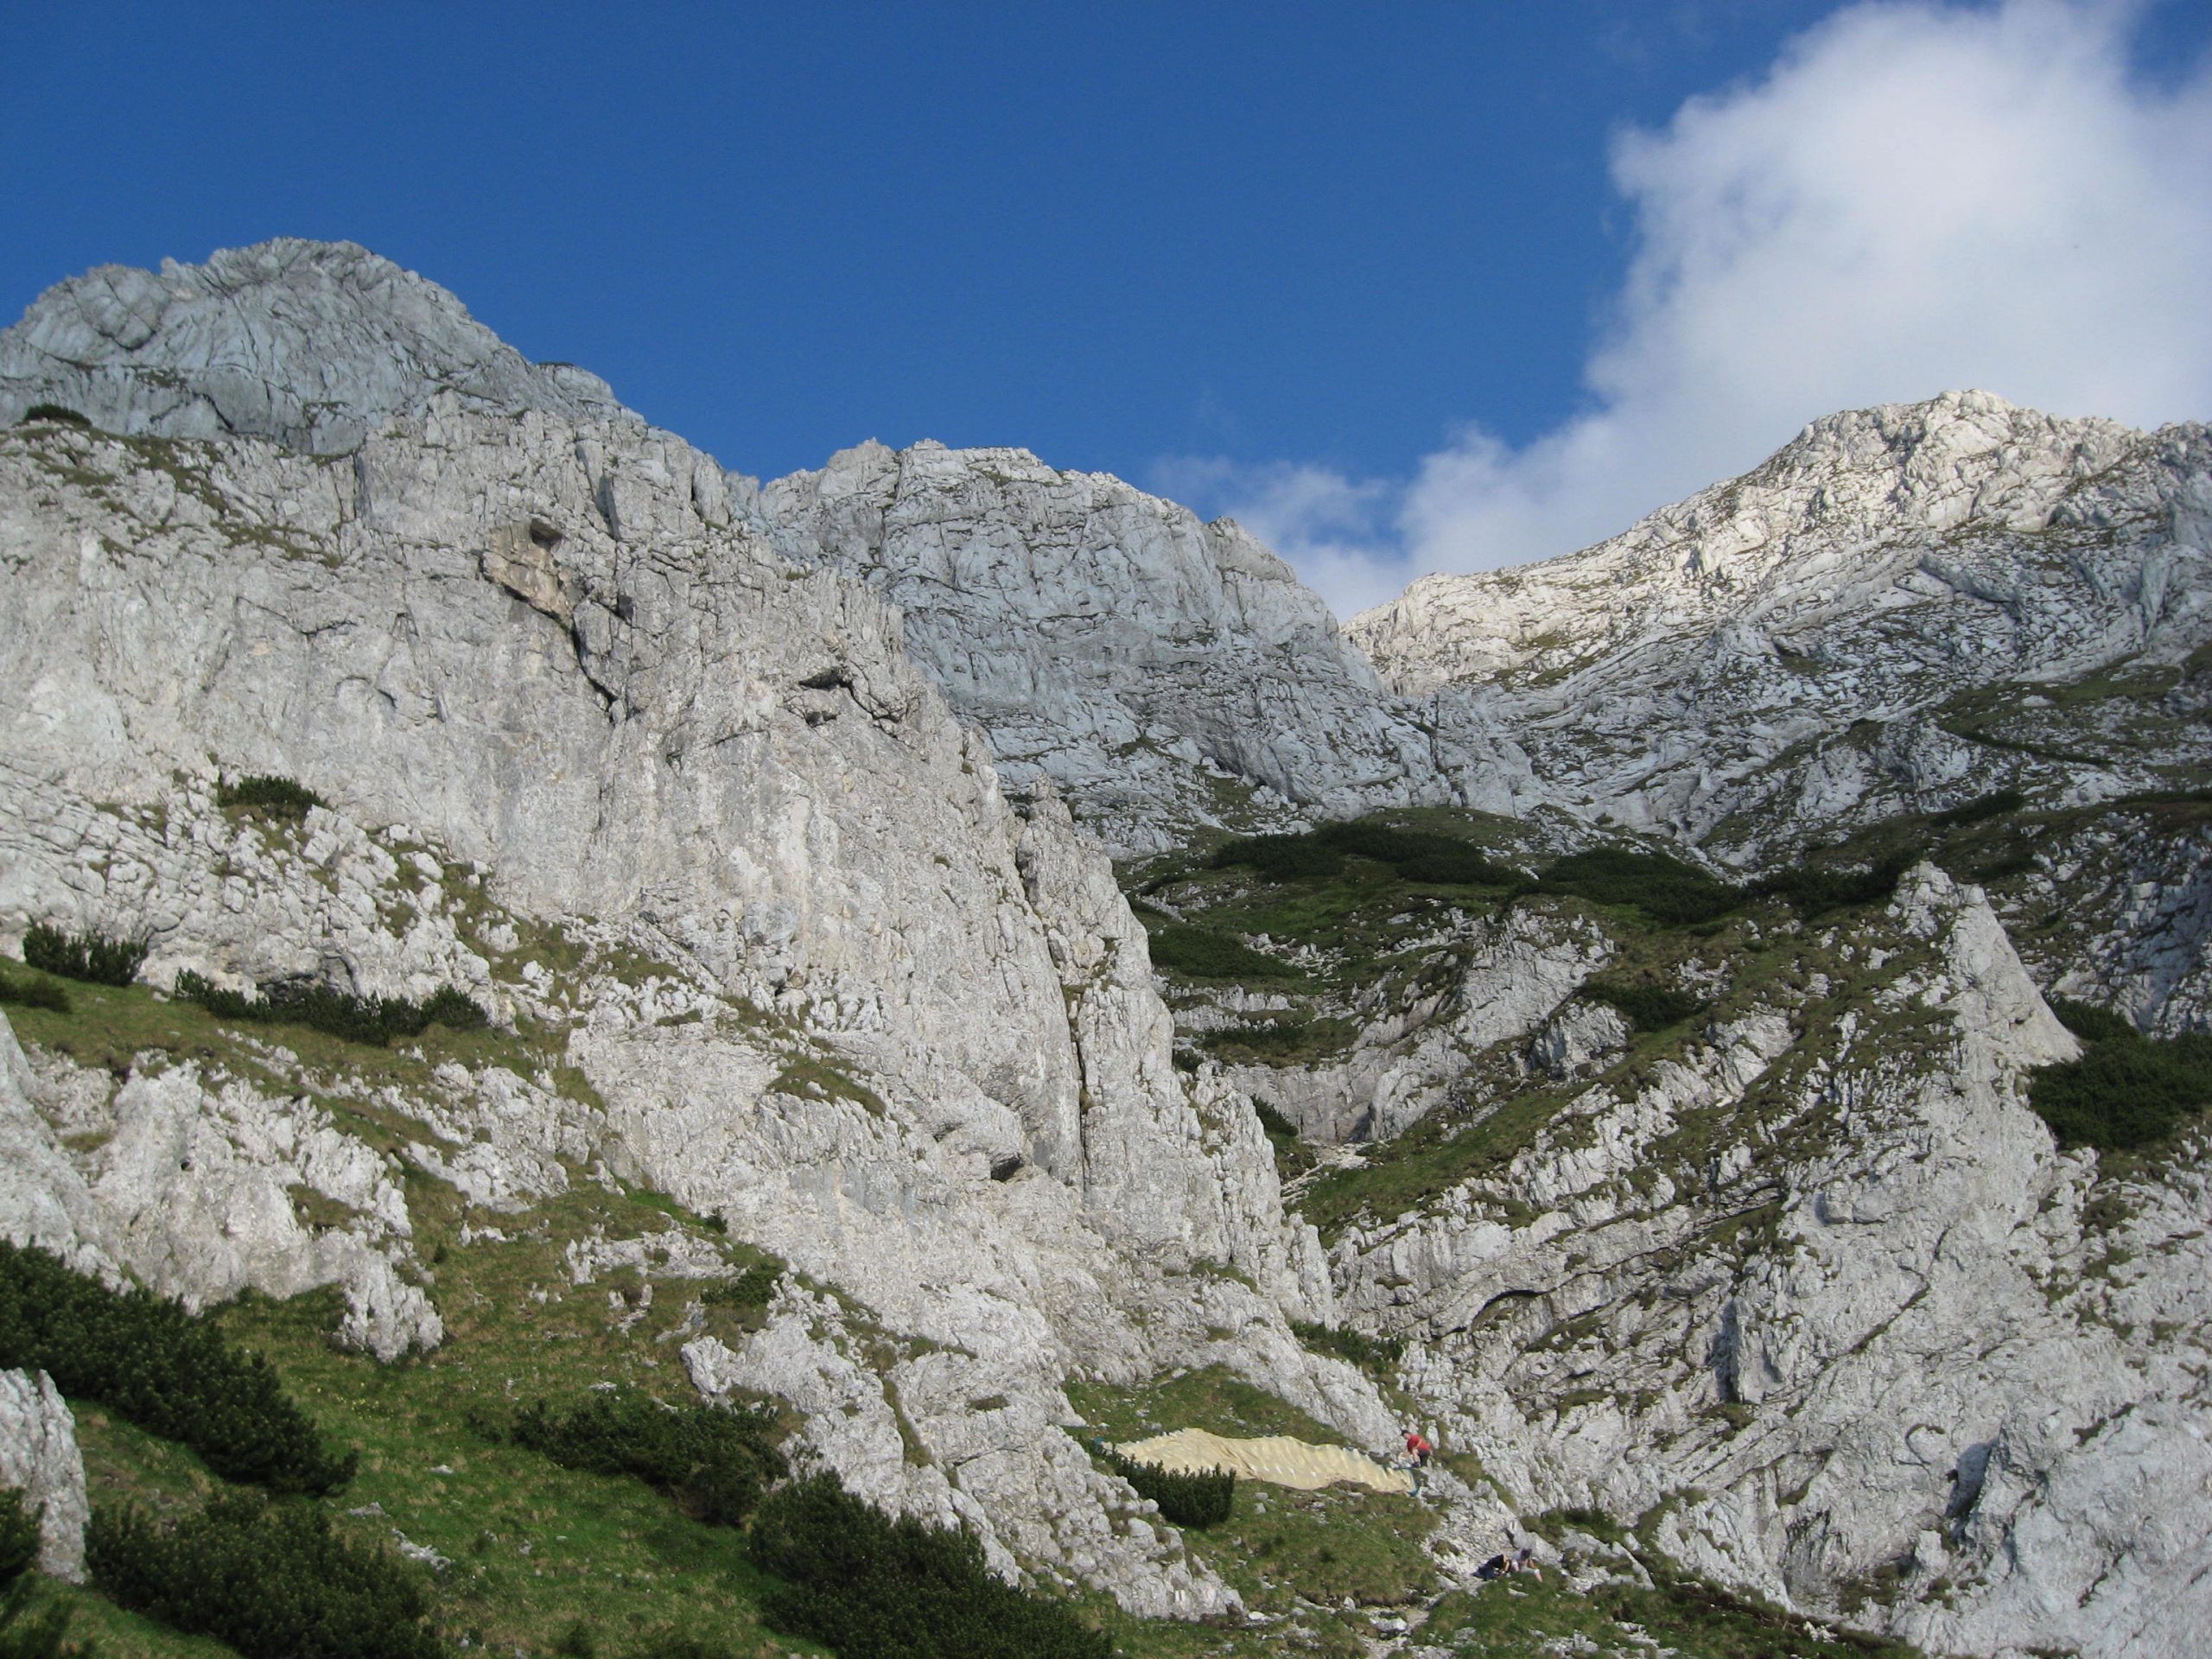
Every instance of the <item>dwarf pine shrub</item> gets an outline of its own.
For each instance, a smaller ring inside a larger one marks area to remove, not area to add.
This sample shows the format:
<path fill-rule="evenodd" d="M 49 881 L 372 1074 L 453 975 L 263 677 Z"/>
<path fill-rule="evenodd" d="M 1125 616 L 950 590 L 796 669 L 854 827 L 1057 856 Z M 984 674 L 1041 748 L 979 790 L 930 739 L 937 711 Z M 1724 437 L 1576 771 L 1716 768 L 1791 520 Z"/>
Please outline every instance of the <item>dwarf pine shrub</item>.
<path fill-rule="evenodd" d="M 2212 1035 L 2192 1033 L 2165 1039 L 2147 1039 L 2120 1015 L 2065 999 L 2056 999 L 2053 1008 L 2084 1042 L 2082 1056 L 2037 1071 L 2030 1085 L 2030 1103 L 2051 1128 L 2062 1146 L 2125 1152 L 2163 1143 L 2212 1106 Z"/>
<path fill-rule="evenodd" d="M 1342 873 L 1347 856 L 1359 856 L 1390 866 L 1403 880 L 1440 885 L 1515 886 L 1522 878 L 1489 861 L 1472 843 L 1450 836 L 1402 830 L 1371 819 L 1329 823 L 1307 832 L 1235 838 L 1221 845 L 1207 861 L 1210 868 L 1249 867 L 1273 882 L 1332 877 Z"/>
<path fill-rule="evenodd" d="M 765 1594 L 762 1609 L 773 1629 L 823 1643 L 844 1659 L 1110 1659 L 1111 1643 L 1059 1603 L 1016 1589 L 991 1573 L 976 1535 L 963 1529 L 939 1529 L 912 1517 L 894 1518 L 842 1490 L 832 1476 L 823 1475 L 781 1487 L 760 1505 L 747 1535 L 747 1550 L 754 1565 L 783 1581 Z"/>
<path fill-rule="evenodd" d="M 1402 1355 L 1406 1344 L 1404 1337 L 1389 1338 L 1372 1336 L 1348 1325 L 1332 1326 L 1313 1322 L 1292 1320 L 1289 1326 L 1302 1345 L 1310 1351 L 1334 1356 L 1384 1377 L 1391 1376 Z"/>
<path fill-rule="evenodd" d="M 261 1357 L 231 1348 L 213 1326 L 174 1303 L 135 1287 L 115 1292 L 41 1249 L 0 1242 L 0 1369 L 44 1370 L 65 1395 L 99 1401 L 149 1433 L 188 1446 L 215 1474 L 285 1493 L 325 1494 L 344 1485 L 354 1473 L 355 1458 L 331 1454 L 309 1419 L 283 1391 L 277 1373 Z"/>
<path fill-rule="evenodd" d="M 25 933 L 22 948 L 24 963 L 46 973 L 92 983 L 125 987 L 132 983 L 149 950 L 143 941 L 118 940 L 89 931 L 69 935 L 44 924 L 33 924 Z"/>
<path fill-rule="evenodd" d="M 1576 895 L 1600 904 L 1633 906 L 1663 925 L 1681 925 L 1716 919 L 1742 902 L 1743 892 L 1666 853 L 1603 846 L 1561 857 L 1542 874 L 1538 885 L 1541 891 Z"/>
<path fill-rule="evenodd" d="M 1891 897 L 1904 873 L 1916 859 L 1917 854 L 1901 851 L 1862 869 L 1841 869 L 1827 865 L 1798 864 L 1758 880 L 1752 891 L 1760 895 L 1781 898 L 1809 917 L 1836 909 L 1884 902 Z"/>
<path fill-rule="evenodd" d="M 1234 936 L 1201 926 L 1171 922 L 1152 930 L 1149 941 L 1152 961 L 1157 968 L 1193 977 L 1245 979 L 1296 978 L 1304 976 L 1298 968 L 1261 952 Z"/>
<path fill-rule="evenodd" d="M 302 818 L 309 809 L 327 805 L 320 797 L 292 779 L 275 775 L 256 774 L 218 782 L 216 791 L 218 807 L 253 809 L 274 817 Z"/>
<path fill-rule="evenodd" d="M 667 1492 L 693 1518 L 709 1524 L 736 1527 L 745 1521 L 770 1484 L 786 1472 L 773 1416 L 768 1412 L 698 1405 L 671 1407 L 634 1390 L 599 1391 L 561 1412 L 539 1401 L 517 1413 L 512 1440 L 564 1466 L 598 1474 L 634 1476 Z"/>
<path fill-rule="evenodd" d="M 453 1030 L 480 1030 L 488 1025 L 488 1014 L 474 1000 L 452 987 L 442 988 L 422 1004 L 404 998 L 359 996 L 315 981 L 280 981 L 264 987 L 258 997 L 220 988 L 194 970 L 185 970 L 176 976 L 175 995 L 197 1004 L 219 1019 L 239 1021 L 295 1024 L 366 1046 L 383 1046 L 396 1039 L 416 1037 L 435 1023 Z"/>
<path fill-rule="evenodd" d="M 115 1603 L 178 1630 L 215 1637 L 247 1659 L 444 1659 L 447 1651 L 429 1623 L 430 1606 L 418 1573 L 380 1548 L 347 1543 L 317 1508 L 296 1502 L 273 1503 L 254 1493 L 214 1497 L 200 1511 L 163 1524 L 134 1507 L 96 1510 L 86 1534 L 86 1564 L 94 1584 Z"/>
<path fill-rule="evenodd" d="M 1700 998 L 1671 986 L 1644 982 L 1595 978 L 1583 983 L 1579 995 L 1613 1007 L 1635 1029 L 1646 1032 L 1658 1031 L 1687 1020 L 1702 1010 L 1706 1005 Z"/>
<path fill-rule="evenodd" d="M 1231 1513 L 1236 1478 L 1232 1471 L 1218 1469 L 1203 1472 L 1177 1472 L 1123 1456 L 1108 1447 L 1098 1452 L 1111 1471 L 1127 1481 L 1141 1496 L 1158 1504 L 1162 1517 L 1180 1528 L 1204 1529 L 1227 1520 Z"/>
<path fill-rule="evenodd" d="M 732 1280 L 716 1282 L 702 1292 L 701 1300 L 704 1306 L 728 1307 L 742 1311 L 765 1311 L 783 1276 L 783 1268 L 775 1263 L 758 1263 L 746 1269 Z"/>

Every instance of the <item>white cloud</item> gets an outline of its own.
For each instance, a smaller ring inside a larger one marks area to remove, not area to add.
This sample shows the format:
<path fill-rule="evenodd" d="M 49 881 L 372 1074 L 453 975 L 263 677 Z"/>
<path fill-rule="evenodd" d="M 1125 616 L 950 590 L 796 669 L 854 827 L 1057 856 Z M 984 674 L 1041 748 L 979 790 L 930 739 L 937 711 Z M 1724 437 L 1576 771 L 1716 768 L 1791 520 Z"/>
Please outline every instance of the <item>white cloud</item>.
<path fill-rule="evenodd" d="M 2055 413 L 2105 415 L 2142 425 L 2212 415 L 2212 66 L 2164 87 L 2142 85 L 2127 65 L 2139 5 L 2011 0 L 1991 8 L 1865 3 L 1839 12 L 1791 43 L 1762 79 L 1688 102 L 1661 130 L 1624 132 L 1613 148 L 1612 177 L 1634 213 L 1637 242 L 1628 274 L 1585 367 L 1589 411 L 1520 448 L 1471 426 L 1402 481 L 1351 480 L 1308 466 L 1182 472 L 1267 537 L 1343 613 L 1392 596 L 1412 573 L 1491 568 L 1567 551 L 1617 531 L 1657 506 L 1753 465 L 1810 420 L 1835 410 L 1974 385 Z"/>

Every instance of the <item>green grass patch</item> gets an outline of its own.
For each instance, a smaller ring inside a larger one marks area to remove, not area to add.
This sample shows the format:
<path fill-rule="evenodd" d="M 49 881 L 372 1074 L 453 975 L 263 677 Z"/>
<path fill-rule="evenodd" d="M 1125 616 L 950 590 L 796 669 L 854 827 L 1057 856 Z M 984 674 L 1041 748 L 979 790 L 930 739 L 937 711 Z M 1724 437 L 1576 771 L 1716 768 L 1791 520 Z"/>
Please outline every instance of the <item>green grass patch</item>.
<path fill-rule="evenodd" d="M 786 1058 L 771 1087 L 773 1090 L 803 1096 L 842 1100 L 861 1105 L 871 1116 L 884 1117 L 887 1109 L 878 1094 L 839 1068 L 810 1056 L 796 1055 Z"/>
<path fill-rule="evenodd" d="M 1578 1084 L 1567 1088 L 1529 1089 L 1510 1097 L 1478 1122 L 1470 1124 L 1443 1113 L 1431 1114 L 1394 1139 L 1371 1149 L 1365 1164 L 1332 1170 L 1316 1177 L 1298 1198 L 1297 1211 L 1319 1228 L 1324 1241 L 1332 1241 L 1362 1216 L 1380 1219 L 1402 1215 L 1456 1185 L 1502 1168 L 1538 1136 L 1587 1084 Z"/>
<path fill-rule="evenodd" d="M 67 988 L 48 978 L 35 974 L 19 976 L 0 969 L 0 1005 L 42 1009 L 58 1014 L 68 1014 L 71 1005 Z"/>
<path fill-rule="evenodd" d="M 1306 1142 L 1294 1122 L 1268 1102 L 1255 1096 L 1253 1102 L 1255 1111 L 1273 1152 L 1280 1181 L 1287 1182 L 1314 1166 L 1319 1156 Z"/>
<path fill-rule="evenodd" d="M 1548 1570 L 1541 1580 L 1516 1574 L 1444 1596 L 1417 1637 L 1423 1644 L 1490 1659 L 1545 1659 L 1565 1651 L 1642 1652 L 1654 1637 L 1681 1659 L 1913 1659 L 1919 1650 L 1884 1638 L 1834 1629 L 1738 1597 L 1708 1583 L 1667 1573 L 1657 1562 L 1649 1590 L 1630 1583 L 1603 1583 L 1585 1595 Z"/>
<path fill-rule="evenodd" d="M 1358 1608 L 1405 1608 L 1424 1602 L 1440 1589 L 1439 1576 L 1421 1546 L 1435 1525 L 1435 1514 L 1417 1498 L 1344 1486 L 1307 1492 L 1248 1481 L 1239 1483 L 1230 1516 L 1204 1532 L 1186 1535 L 1189 1547 L 1239 1593 L 1250 1609 L 1278 1617 L 1299 1615 L 1312 1606 L 1336 1607 L 1348 1601 Z M 1359 1627 L 1347 1621 L 1341 1633 L 1354 1637 Z"/>

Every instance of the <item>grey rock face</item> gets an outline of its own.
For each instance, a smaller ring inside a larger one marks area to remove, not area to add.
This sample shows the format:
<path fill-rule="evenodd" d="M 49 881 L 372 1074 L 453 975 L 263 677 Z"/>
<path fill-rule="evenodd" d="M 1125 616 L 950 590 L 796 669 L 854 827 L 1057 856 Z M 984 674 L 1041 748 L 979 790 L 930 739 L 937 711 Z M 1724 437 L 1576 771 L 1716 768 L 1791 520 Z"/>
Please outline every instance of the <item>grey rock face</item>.
<path fill-rule="evenodd" d="M 86 1473 L 76 1439 L 73 1414 L 48 1375 L 16 1370 L 0 1371 L 0 1487 L 22 1492 L 26 1507 L 40 1509 L 41 1545 L 36 1566 L 41 1573 L 73 1583 L 85 1581 L 83 1532 L 90 1516 Z"/>
<path fill-rule="evenodd" d="M 926 442 L 899 453 L 871 442 L 767 486 L 763 502 L 792 552 L 855 575 L 900 608 L 906 644 L 962 716 L 984 729 L 1008 780 L 1049 775 L 1090 825 L 1121 848 L 1154 851 L 1197 825 L 1223 821 L 1286 822 L 1301 815 L 1342 816 L 1373 806 L 1457 798 L 1433 758 L 1431 739 L 1338 636 L 1333 616 L 1278 558 L 1229 519 L 1210 524 L 1108 476 L 1057 471 L 1023 449 L 955 451 Z"/>
<path fill-rule="evenodd" d="M 419 414 L 442 391 L 469 409 L 507 416 L 534 409 L 572 418 L 635 421 L 597 377 L 567 365 L 533 365 L 474 320 L 453 294 L 354 245 L 284 238 L 216 253 L 202 266 L 165 261 L 159 272 L 105 265 L 49 289 L 0 340 L 0 423 L 12 423 L 36 403 L 71 408 L 103 429 L 179 439 L 258 435 L 295 449 L 328 454 L 347 452 L 395 416 Z"/>
<path fill-rule="evenodd" d="M 900 650 L 895 613 L 834 572 L 803 569 L 701 505 L 694 452 L 645 428 L 474 414 L 444 393 L 334 466 L 257 440 L 162 443 L 39 426 L 0 435 L 0 549 L 17 603 L 0 625 L 0 937 L 41 920 L 145 936 L 154 986 L 188 968 L 233 985 L 307 975 L 367 995 L 468 988 L 498 1016 L 559 1032 L 589 1099 L 557 1095 L 550 1077 L 442 1067 L 429 1087 L 377 1093 L 404 1148 L 374 1154 L 310 1107 L 213 1068 L 148 1063 L 110 1097 L 49 1104 L 105 1141 L 65 1155 L 48 1122 L 25 1129 L 54 1167 L 23 1195 L 28 1211 L 188 1299 L 340 1281 L 354 1309 L 353 1338 L 381 1354 L 437 1339 L 436 1313 L 397 1192 L 396 1157 L 496 1208 L 525 1210 L 581 1169 L 664 1190 L 826 1282 L 861 1287 L 884 1326 L 974 1357 L 893 1372 L 922 1458 L 953 1472 L 884 1485 L 925 1512 L 969 1515 L 998 1556 L 1169 1614 L 1222 1606 L 1222 1592 L 1130 1523 L 1065 1436 L 1017 1434 L 977 1447 L 967 1401 L 1003 1394 L 1015 1425 L 1065 1421 L 1059 1380 L 1077 1371 L 1135 1381 L 1202 1351 L 1354 1433 L 1389 1428 L 1366 1380 L 1302 1352 L 1284 1316 L 1327 1317 L 1332 1294 L 1313 1230 L 1285 1224 L 1271 1155 L 1247 1100 L 1214 1077 L 1177 1071 L 1141 928 L 1050 790 L 1003 793 L 988 753 Z M 289 825 L 226 815 L 213 798 L 216 773 L 295 777 L 331 804 Z M 552 971 L 529 942 L 550 931 L 631 966 Z M 303 1185 L 348 1219 L 310 1225 L 292 1200 Z M 300 1078 L 303 1068 L 264 1044 L 256 1068 Z"/>

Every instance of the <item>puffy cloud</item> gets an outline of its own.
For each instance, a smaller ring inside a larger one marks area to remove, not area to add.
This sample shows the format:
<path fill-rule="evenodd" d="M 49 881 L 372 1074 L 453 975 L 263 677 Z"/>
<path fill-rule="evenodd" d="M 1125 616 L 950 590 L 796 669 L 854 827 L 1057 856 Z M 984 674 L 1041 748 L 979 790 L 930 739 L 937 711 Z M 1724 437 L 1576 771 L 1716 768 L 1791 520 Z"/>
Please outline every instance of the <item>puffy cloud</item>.
<path fill-rule="evenodd" d="M 1296 466 L 1213 471 L 1209 496 L 1268 536 L 1343 613 L 1391 596 L 1413 573 L 1491 568 L 1567 551 L 1620 530 L 1649 510 L 1751 466 L 1821 414 L 1974 385 L 2055 413 L 2106 415 L 2141 425 L 2212 416 L 2212 64 L 2168 84 L 2147 84 L 2130 69 L 2139 5 L 2013 0 L 1991 8 L 1867 3 L 1842 10 L 1792 42 L 1762 79 L 1688 101 L 1661 130 L 1627 130 L 1614 143 L 1611 175 L 1635 215 L 1636 251 L 1585 369 L 1588 410 L 1522 448 L 1471 426 L 1402 481 L 1354 480 Z"/>

